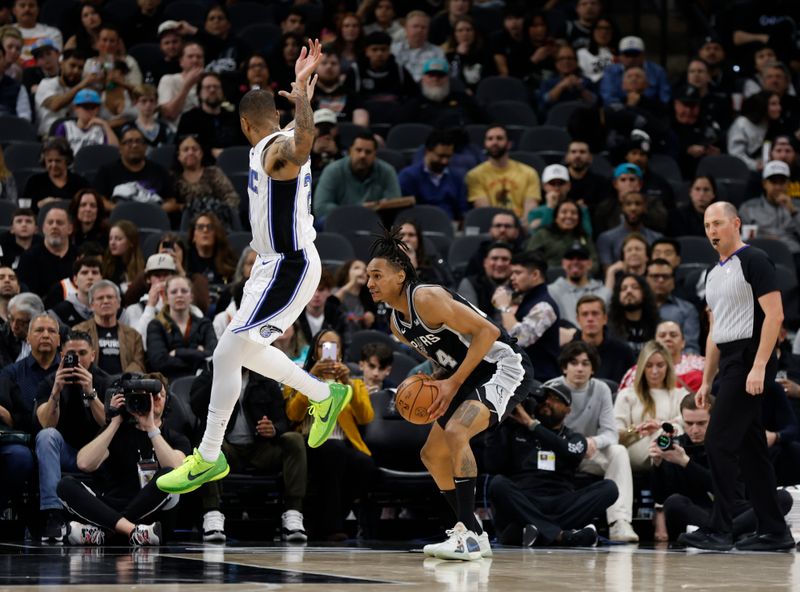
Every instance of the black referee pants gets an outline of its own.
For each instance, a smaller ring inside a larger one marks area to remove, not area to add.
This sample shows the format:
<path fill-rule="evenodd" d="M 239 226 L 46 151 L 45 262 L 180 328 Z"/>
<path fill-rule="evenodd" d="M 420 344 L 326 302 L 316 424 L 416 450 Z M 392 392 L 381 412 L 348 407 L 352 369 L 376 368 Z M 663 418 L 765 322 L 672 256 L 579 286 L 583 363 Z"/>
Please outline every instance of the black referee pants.
<path fill-rule="evenodd" d="M 714 503 L 709 526 L 712 530 L 722 533 L 732 533 L 737 498 L 736 494 L 737 476 L 741 475 L 758 522 L 757 533 L 784 533 L 786 525 L 776 498 L 776 478 L 768 453 L 765 432 L 762 422 L 762 395 L 752 396 L 745 391 L 747 374 L 751 371 L 756 351 L 750 351 L 741 345 L 730 347 L 720 346 L 719 377 L 719 387 L 706 436 L 705 443 L 713 483 Z M 765 384 L 775 380 L 777 361 L 774 354 L 767 365 L 765 373 Z"/>

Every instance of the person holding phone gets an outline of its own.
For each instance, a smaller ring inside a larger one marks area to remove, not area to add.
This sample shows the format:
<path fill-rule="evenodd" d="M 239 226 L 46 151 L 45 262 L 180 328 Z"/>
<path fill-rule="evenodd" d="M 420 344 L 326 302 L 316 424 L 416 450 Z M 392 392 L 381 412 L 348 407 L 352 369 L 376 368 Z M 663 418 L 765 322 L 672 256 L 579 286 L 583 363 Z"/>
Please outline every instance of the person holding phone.
<path fill-rule="evenodd" d="M 318 498 L 315 505 L 308 508 L 306 512 L 312 516 L 313 537 L 340 542 L 346 538 L 344 520 L 352 508 L 354 499 L 362 499 L 362 506 L 357 514 L 360 518 L 365 510 L 363 503 L 370 486 L 380 478 L 380 472 L 371 457 L 371 453 L 362 438 L 359 427 L 372 421 L 374 412 L 364 380 L 350 378 L 350 368 L 343 362 L 342 337 L 331 328 L 323 328 L 314 340 L 304 367 L 313 376 L 324 382 L 341 384 L 352 388 L 353 396 L 349 403 L 345 405 L 328 440 L 317 448 L 308 448 L 307 453 L 311 486 L 325 487 L 326 495 Z M 307 412 L 309 404 L 308 399 L 302 392 L 287 388 L 287 400 L 286 413 L 289 421 L 299 423 L 299 430 L 305 435 L 310 429 L 311 419 Z"/>

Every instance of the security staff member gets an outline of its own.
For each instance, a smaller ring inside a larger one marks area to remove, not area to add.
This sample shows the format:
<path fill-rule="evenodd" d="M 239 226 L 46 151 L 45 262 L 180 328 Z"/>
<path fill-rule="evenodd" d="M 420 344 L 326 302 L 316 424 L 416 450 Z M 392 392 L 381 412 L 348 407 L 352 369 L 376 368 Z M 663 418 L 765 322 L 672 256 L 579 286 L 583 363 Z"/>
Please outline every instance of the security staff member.
<path fill-rule="evenodd" d="M 711 325 L 706 347 L 706 363 L 702 384 L 696 395 L 697 407 L 705 407 L 715 375 L 719 369 L 718 394 L 706 436 L 706 446 L 713 484 L 714 504 L 709 524 L 694 532 L 681 535 L 677 541 L 693 547 L 712 550 L 728 550 L 734 547 L 732 532 L 732 512 L 736 499 L 737 476 L 740 470 L 758 521 L 758 529 L 754 535 L 735 541 L 738 550 L 768 551 L 793 548 L 794 542 L 778 505 L 774 470 L 769 460 L 761 413 L 765 384 L 775 380 L 777 362 L 774 351 L 783 317 L 782 303 L 773 263 L 763 251 L 743 243 L 740 234 L 741 221 L 734 206 L 726 201 L 710 205 L 703 216 L 706 233 L 721 260 L 706 275 L 706 296 L 711 312 Z"/>

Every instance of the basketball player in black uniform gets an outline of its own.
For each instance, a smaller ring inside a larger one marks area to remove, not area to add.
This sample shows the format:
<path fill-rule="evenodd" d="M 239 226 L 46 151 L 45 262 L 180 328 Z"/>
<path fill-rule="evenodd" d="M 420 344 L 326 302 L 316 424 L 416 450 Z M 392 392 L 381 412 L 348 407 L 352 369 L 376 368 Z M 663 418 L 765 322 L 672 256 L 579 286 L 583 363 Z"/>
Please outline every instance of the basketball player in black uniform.
<path fill-rule="evenodd" d="M 430 416 L 436 420 L 421 453 L 422 460 L 455 513 L 458 521 L 445 542 L 425 546 L 424 553 L 444 559 L 471 560 L 491 556 L 491 547 L 474 514 L 477 467 L 470 445 L 471 438 L 503 420 L 527 397 L 532 388 L 533 368 L 525 352 L 500 328 L 458 294 L 439 286 L 419 284 L 403 243 L 393 234 L 375 241 L 372 251 L 372 258 L 367 268 L 368 288 L 375 302 L 383 302 L 392 308 L 391 327 L 395 336 L 432 361 L 438 369 L 431 383 L 438 392 L 429 410 Z"/>

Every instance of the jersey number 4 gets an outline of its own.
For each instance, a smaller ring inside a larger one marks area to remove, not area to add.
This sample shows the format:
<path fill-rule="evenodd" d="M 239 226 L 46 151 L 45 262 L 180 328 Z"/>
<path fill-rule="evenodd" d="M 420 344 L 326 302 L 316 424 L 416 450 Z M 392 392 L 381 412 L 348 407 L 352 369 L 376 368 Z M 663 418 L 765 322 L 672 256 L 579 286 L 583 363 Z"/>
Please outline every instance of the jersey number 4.
<path fill-rule="evenodd" d="M 445 352 L 437 349 L 435 355 L 438 362 L 440 366 L 447 368 L 455 368 L 459 363 L 451 356 Z"/>

